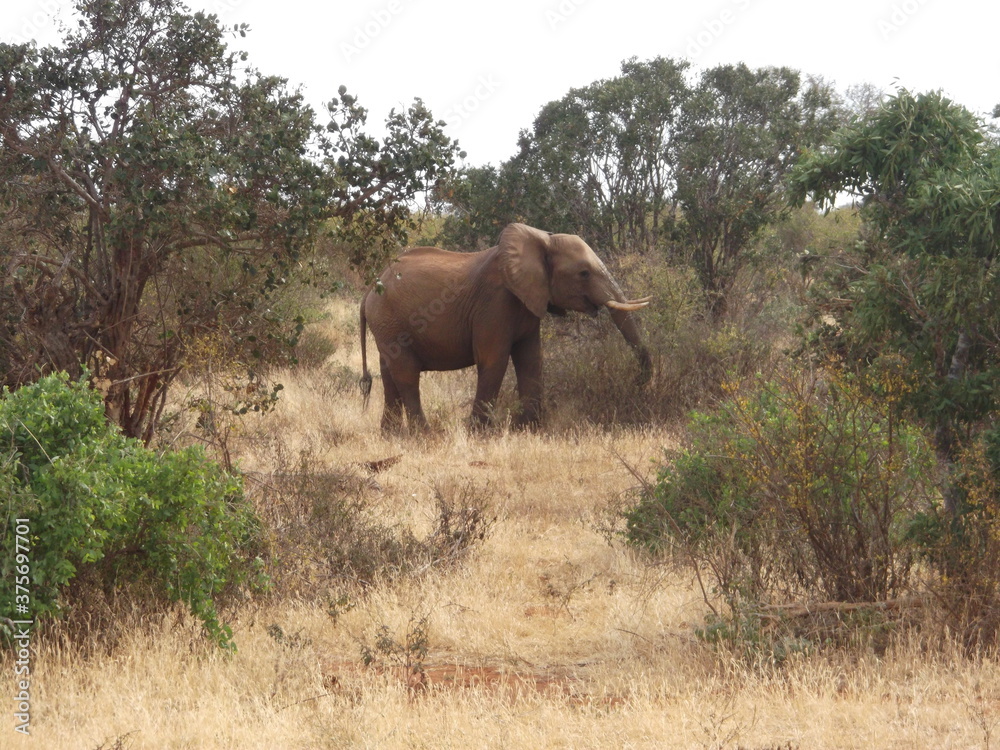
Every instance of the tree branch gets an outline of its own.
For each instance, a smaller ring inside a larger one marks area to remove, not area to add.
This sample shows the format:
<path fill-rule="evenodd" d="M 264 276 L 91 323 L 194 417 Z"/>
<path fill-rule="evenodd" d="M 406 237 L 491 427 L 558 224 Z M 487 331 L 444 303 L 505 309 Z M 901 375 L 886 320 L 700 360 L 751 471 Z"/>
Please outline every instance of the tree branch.
<path fill-rule="evenodd" d="M 85 201 L 90 206 L 97 210 L 103 217 L 107 218 L 108 214 L 105 208 L 97 197 L 90 194 L 90 192 L 63 169 L 61 165 L 56 161 L 55 156 L 50 154 L 46 157 L 46 161 L 51 171 L 55 177 Z"/>

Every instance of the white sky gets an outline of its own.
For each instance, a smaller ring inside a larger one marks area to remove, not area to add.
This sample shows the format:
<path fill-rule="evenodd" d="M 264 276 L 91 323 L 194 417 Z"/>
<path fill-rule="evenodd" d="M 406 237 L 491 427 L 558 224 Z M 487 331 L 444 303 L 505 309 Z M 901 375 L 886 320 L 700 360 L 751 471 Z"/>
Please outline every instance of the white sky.
<path fill-rule="evenodd" d="M 1000 55 L 995 41 L 1000 22 L 1000 4 L 968 0 L 849 0 L 821 3 L 786 0 L 725 0 L 676 3 L 627 0 L 514 0 L 480 5 L 466 0 L 361 0 L 327 3 L 291 0 L 187 0 L 190 8 L 215 12 L 226 25 L 246 22 L 252 27 L 246 39 L 235 38 L 233 44 L 250 51 L 250 63 L 266 74 L 278 74 L 299 86 L 319 114 L 342 83 L 370 110 L 369 123 L 375 131 L 391 107 L 401 108 L 420 96 L 468 153 L 467 164 L 497 163 L 515 154 L 518 131 L 530 127 L 541 106 L 571 89 L 618 73 L 622 59 L 684 56 L 698 69 L 741 60 L 751 66 L 784 65 L 835 82 L 839 90 L 864 81 L 889 91 L 897 84 L 916 92 L 939 89 L 976 113 L 987 114 L 1000 100 Z M 0 20 L 0 40 L 21 42 L 26 36 L 47 44 L 58 40 L 52 15 L 68 21 L 73 0 L 5 0 Z"/>

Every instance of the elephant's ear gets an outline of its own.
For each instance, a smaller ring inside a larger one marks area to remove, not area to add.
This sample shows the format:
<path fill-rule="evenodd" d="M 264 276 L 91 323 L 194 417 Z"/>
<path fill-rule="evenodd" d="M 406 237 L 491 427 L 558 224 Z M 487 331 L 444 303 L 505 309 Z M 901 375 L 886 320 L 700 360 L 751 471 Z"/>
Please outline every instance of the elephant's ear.
<path fill-rule="evenodd" d="M 506 287 L 521 300 L 532 313 L 541 319 L 546 314 L 550 298 L 548 265 L 546 257 L 549 249 L 550 236 L 546 233 L 523 224 L 509 224 L 501 234 L 498 246 L 499 251 L 498 260 Z"/>

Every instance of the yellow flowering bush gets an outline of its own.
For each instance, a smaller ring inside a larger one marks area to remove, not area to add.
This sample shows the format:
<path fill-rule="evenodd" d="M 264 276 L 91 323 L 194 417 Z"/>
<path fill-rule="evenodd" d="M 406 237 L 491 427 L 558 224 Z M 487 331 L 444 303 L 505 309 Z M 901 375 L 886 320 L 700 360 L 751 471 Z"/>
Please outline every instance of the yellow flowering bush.
<path fill-rule="evenodd" d="M 716 412 L 694 414 L 684 447 L 661 470 L 657 480 L 626 514 L 628 540 L 653 551 L 673 549 L 712 574 L 714 586 L 734 610 L 792 601 L 877 602 L 898 596 L 908 585 L 919 542 L 909 533 L 912 519 L 935 501 L 934 457 L 921 431 L 898 417 L 897 403 L 908 387 L 900 373 L 887 368 L 859 380 L 828 368 L 801 372 L 775 380 L 757 379 L 745 386 L 726 385 L 727 394 Z"/>

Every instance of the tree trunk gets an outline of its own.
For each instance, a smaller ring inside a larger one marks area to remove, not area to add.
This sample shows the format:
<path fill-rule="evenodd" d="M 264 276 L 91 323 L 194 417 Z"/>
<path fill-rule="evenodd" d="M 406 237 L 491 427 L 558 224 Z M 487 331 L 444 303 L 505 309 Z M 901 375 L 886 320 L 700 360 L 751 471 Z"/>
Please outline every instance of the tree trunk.
<path fill-rule="evenodd" d="M 115 250 L 110 284 L 111 288 L 99 325 L 98 339 L 104 352 L 112 360 L 109 375 L 112 382 L 105 399 L 107 417 L 118 424 L 125 435 L 148 442 L 152 437 L 160 391 L 163 387 L 161 376 L 165 368 L 158 358 L 137 357 L 134 350 L 136 326 L 139 322 L 142 309 L 142 298 L 155 261 L 143 254 L 144 240 L 141 235 L 133 234 L 122 238 Z"/>
<path fill-rule="evenodd" d="M 954 420 L 951 413 L 945 413 L 941 421 L 935 430 L 934 437 L 935 448 L 939 457 L 945 465 L 950 476 L 954 463 L 955 440 L 954 429 Z M 972 341 L 967 329 L 963 329 L 959 334 L 947 377 L 948 381 L 957 381 L 963 377 L 967 368 Z M 948 479 L 943 493 L 944 507 L 947 513 L 953 515 L 957 509 L 959 490 L 953 481 Z"/>

